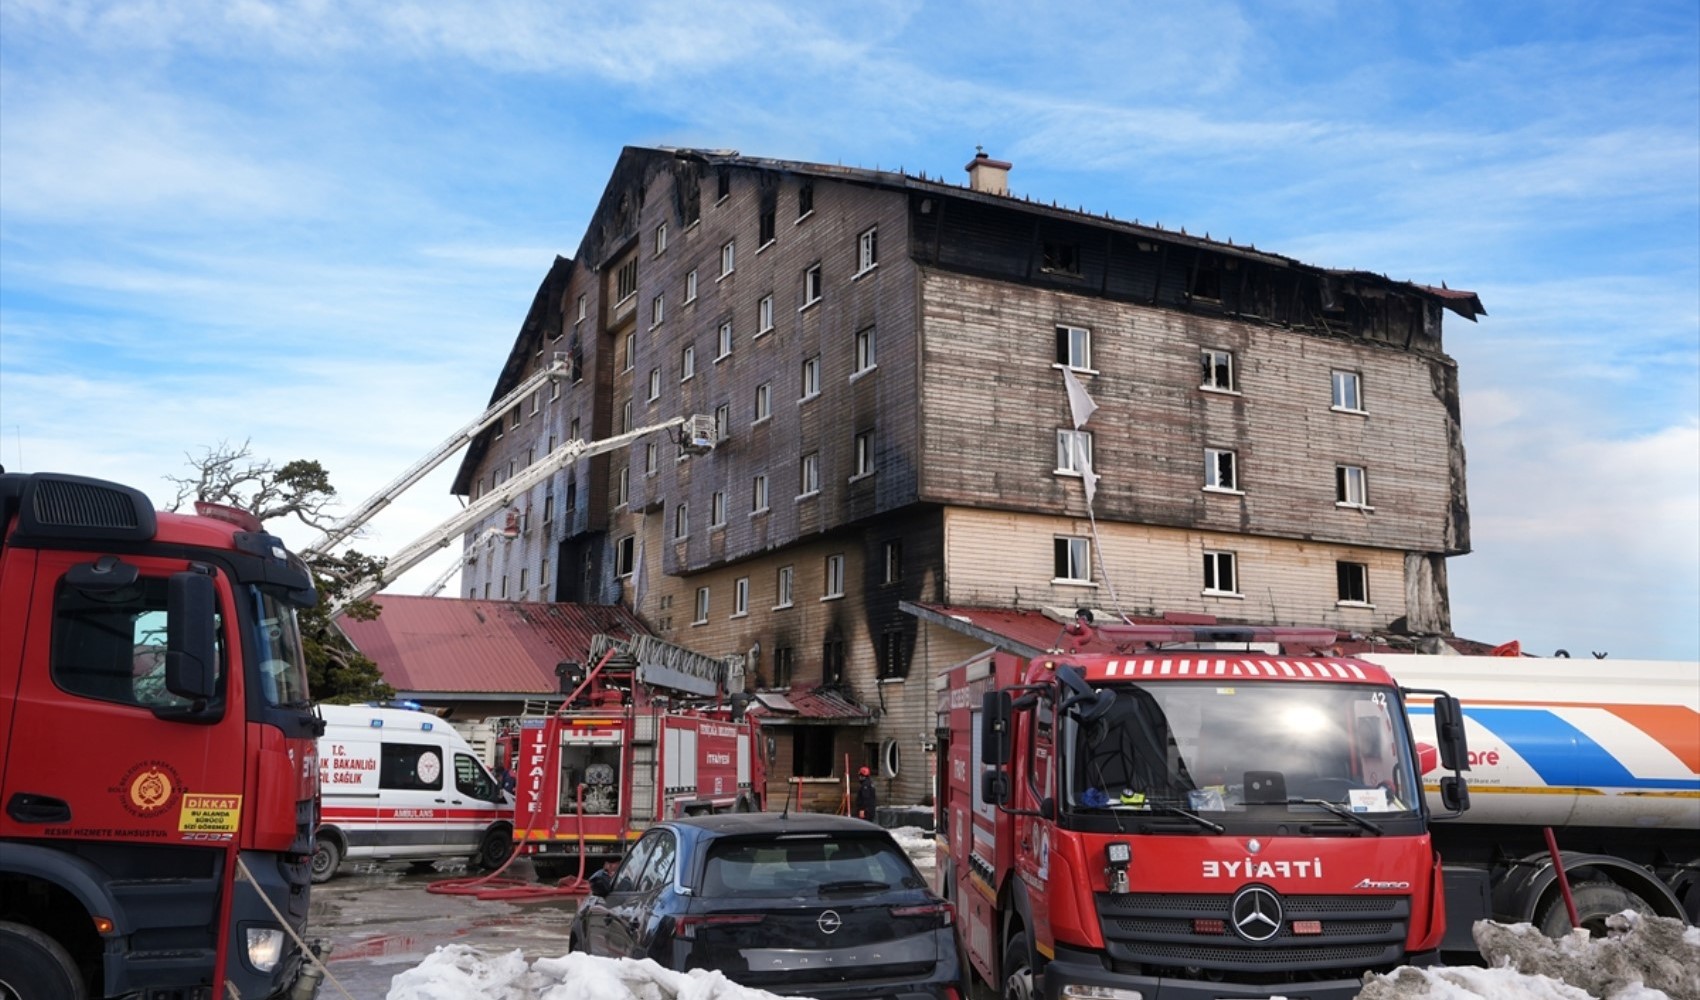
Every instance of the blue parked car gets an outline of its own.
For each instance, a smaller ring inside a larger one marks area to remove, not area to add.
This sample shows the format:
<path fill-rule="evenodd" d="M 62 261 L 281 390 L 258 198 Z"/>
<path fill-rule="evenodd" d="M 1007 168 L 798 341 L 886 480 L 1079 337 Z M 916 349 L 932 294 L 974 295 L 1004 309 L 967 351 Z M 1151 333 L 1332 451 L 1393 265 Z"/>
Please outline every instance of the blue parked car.
<path fill-rule="evenodd" d="M 671 970 L 712 969 L 741 984 L 771 992 L 834 1000 L 892 997 L 939 1000 L 964 1000 L 964 968 L 955 934 L 953 908 L 933 891 L 889 833 L 873 823 L 837 816 L 759 813 L 691 817 L 661 823 L 647 831 L 612 874 L 600 872 L 591 878 L 591 896 L 581 905 L 570 931 L 570 949 L 608 957 L 651 958 Z"/>

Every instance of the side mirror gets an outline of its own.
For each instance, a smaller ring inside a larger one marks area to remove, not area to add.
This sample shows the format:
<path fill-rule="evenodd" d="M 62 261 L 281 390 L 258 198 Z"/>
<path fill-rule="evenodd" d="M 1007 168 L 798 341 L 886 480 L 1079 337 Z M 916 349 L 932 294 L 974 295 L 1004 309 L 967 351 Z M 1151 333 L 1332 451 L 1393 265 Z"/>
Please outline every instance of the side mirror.
<path fill-rule="evenodd" d="M 216 694 L 217 649 L 215 620 L 216 614 L 216 592 L 212 578 L 202 573 L 182 572 L 171 575 L 168 584 L 167 646 L 165 683 L 169 692 L 193 701 L 207 701 Z"/>
<path fill-rule="evenodd" d="M 1439 790 L 1442 806 L 1453 815 L 1461 814 L 1470 808 L 1470 799 L 1467 785 L 1463 778 L 1453 775 L 1441 777 L 1439 784 Z"/>
<path fill-rule="evenodd" d="M 981 798 L 985 803 L 993 805 L 1004 805 L 1009 801 L 1010 793 L 1008 773 L 1002 770 L 990 769 L 983 772 L 981 776 Z"/>
<path fill-rule="evenodd" d="M 990 691 L 983 696 L 981 724 L 981 764 L 1000 767 L 1009 763 L 1011 752 L 1010 722 L 1012 713 L 1012 700 L 1007 691 Z"/>
<path fill-rule="evenodd" d="M 1444 770 L 1457 771 L 1469 769 L 1467 740 L 1460 701 L 1453 696 L 1441 694 L 1436 696 L 1434 702 L 1434 715 L 1441 765 Z"/>
<path fill-rule="evenodd" d="M 611 888 L 613 876 L 605 869 L 600 869 L 588 877 L 587 882 L 590 893 L 599 898 L 606 897 Z"/>

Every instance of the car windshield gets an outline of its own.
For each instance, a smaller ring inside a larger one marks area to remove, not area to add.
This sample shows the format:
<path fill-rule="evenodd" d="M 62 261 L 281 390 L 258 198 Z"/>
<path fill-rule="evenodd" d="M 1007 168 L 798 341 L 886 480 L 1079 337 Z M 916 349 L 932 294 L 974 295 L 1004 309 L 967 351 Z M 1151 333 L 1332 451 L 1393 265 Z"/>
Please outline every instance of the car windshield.
<path fill-rule="evenodd" d="M 307 676 L 303 648 L 294 607 L 254 586 L 252 593 L 254 646 L 259 667 L 259 687 L 265 702 L 273 706 L 294 706 L 307 704 L 308 698 Z"/>
<path fill-rule="evenodd" d="M 1108 712 L 1087 724 L 1065 718 L 1063 776 L 1070 808 L 1176 814 L 1181 809 L 1203 817 L 1265 805 L 1330 804 L 1351 815 L 1406 814 L 1416 808 L 1421 786 L 1416 784 L 1401 712 L 1385 690 L 1361 685 L 1179 682 L 1116 685 L 1117 698 Z"/>
<path fill-rule="evenodd" d="M 730 838 L 714 842 L 706 859 L 701 894 L 705 897 L 749 896 L 758 897 L 812 896 L 882 891 L 888 889 L 925 887 L 925 883 L 902 850 L 887 838 L 819 835 L 770 838 Z"/>

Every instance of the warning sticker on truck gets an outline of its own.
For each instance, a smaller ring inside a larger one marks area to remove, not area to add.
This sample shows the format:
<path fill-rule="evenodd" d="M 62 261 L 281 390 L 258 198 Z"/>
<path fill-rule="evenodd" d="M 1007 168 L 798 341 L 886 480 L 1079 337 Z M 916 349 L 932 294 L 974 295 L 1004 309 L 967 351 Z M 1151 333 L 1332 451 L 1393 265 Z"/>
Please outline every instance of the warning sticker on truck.
<path fill-rule="evenodd" d="M 185 794 L 183 800 L 178 829 L 185 833 L 235 833 L 239 828 L 241 805 L 241 795 Z"/>

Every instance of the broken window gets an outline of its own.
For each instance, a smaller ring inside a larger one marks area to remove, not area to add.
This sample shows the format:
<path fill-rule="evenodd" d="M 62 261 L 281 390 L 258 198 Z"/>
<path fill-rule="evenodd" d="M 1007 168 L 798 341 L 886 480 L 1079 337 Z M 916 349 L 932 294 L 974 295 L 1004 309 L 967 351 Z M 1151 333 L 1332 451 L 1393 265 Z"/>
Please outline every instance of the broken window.
<path fill-rule="evenodd" d="M 769 210 L 760 214 L 758 224 L 758 249 L 775 241 L 775 211 Z"/>
<path fill-rule="evenodd" d="M 1043 241 L 1042 248 L 1041 270 L 1047 272 L 1075 276 L 1080 274 L 1079 244 L 1060 241 Z"/>
<path fill-rule="evenodd" d="M 882 632 L 878 649 L 878 671 L 880 679 L 896 679 L 906 677 L 908 670 L 907 644 L 904 633 L 901 628 L 891 627 Z"/>
<path fill-rule="evenodd" d="M 1200 259 L 1195 263 L 1189 278 L 1188 294 L 1191 299 L 1200 299 L 1220 302 L 1222 295 L 1221 272 L 1217 262 L 1212 259 Z"/>
<path fill-rule="evenodd" d="M 1205 449 L 1205 488 L 1210 490 L 1238 492 L 1238 484 L 1235 451 L 1220 449 Z"/>
<path fill-rule="evenodd" d="M 1220 349 L 1204 348 L 1201 352 L 1201 358 L 1203 377 L 1201 388 L 1221 391 L 1237 391 L 1237 386 L 1234 373 L 1234 357 L 1232 352 Z"/>
<path fill-rule="evenodd" d="M 812 183 L 803 183 L 798 190 L 798 219 L 800 220 L 813 212 L 813 190 Z"/>
<path fill-rule="evenodd" d="M 634 570 L 635 536 L 629 535 L 618 540 L 616 547 L 615 567 L 617 576 L 622 577 L 632 576 Z"/>
<path fill-rule="evenodd" d="M 723 200 L 729 197 L 731 189 L 730 176 L 730 170 L 727 168 L 721 168 L 717 173 L 717 201 Z"/>
<path fill-rule="evenodd" d="M 822 670 L 822 681 L 824 685 L 838 685 L 843 683 L 845 663 L 845 641 L 840 637 L 829 637 L 823 641 Z"/>

